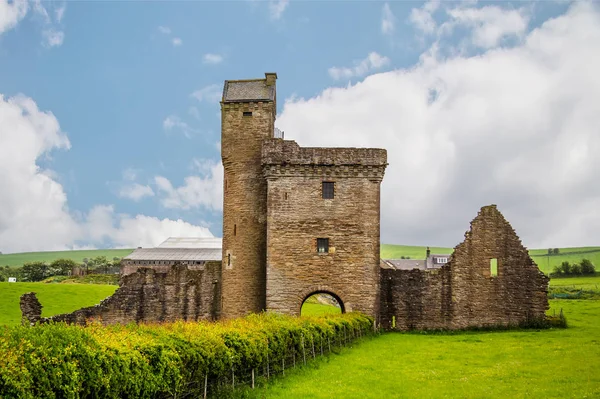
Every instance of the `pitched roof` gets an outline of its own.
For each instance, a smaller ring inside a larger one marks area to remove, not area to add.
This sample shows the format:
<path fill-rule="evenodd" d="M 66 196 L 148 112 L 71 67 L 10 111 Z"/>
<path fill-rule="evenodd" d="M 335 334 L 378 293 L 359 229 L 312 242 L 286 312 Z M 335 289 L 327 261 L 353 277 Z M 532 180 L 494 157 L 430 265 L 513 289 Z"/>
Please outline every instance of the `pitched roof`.
<path fill-rule="evenodd" d="M 419 259 L 387 259 L 383 261 L 390 266 L 397 270 L 410 270 L 414 269 L 425 270 L 425 260 Z"/>
<path fill-rule="evenodd" d="M 223 102 L 239 102 L 262 101 L 275 101 L 275 85 L 267 86 L 266 79 L 256 79 L 254 80 L 238 80 L 232 81 L 226 80 L 225 83 L 223 93 Z"/>
<path fill-rule="evenodd" d="M 203 249 L 222 248 L 222 238 L 212 237 L 170 237 L 160 244 L 157 248 L 186 248 Z"/>
<path fill-rule="evenodd" d="M 126 260 L 135 260 L 152 261 L 156 260 L 173 261 L 218 261 L 222 260 L 222 248 L 204 248 L 200 249 L 192 248 L 139 248 L 124 258 Z"/>

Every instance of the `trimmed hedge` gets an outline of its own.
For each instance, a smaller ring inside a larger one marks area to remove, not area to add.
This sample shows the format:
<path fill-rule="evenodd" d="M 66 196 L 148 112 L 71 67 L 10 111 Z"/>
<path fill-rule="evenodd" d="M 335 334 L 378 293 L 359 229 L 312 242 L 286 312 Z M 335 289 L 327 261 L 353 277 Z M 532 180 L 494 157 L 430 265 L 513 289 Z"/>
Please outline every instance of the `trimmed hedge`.
<path fill-rule="evenodd" d="M 0 397 L 33 398 L 149 398 L 164 396 L 177 396 L 183 393 L 200 393 L 205 379 L 217 380 L 230 376 L 232 371 L 263 367 L 269 363 L 280 362 L 292 353 L 302 353 L 303 347 L 317 343 L 347 341 L 360 335 L 369 334 L 373 329 L 373 319 L 354 313 L 315 318 L 297 318 L 267 313 L 224 322 L 179 322 L 164 324 L 139 324 L 104 326 L 94 322 L 85 327 L 65 325 L 61 323 L 40 325 L 33 327 L 5 327 L 0 330 Z"/>

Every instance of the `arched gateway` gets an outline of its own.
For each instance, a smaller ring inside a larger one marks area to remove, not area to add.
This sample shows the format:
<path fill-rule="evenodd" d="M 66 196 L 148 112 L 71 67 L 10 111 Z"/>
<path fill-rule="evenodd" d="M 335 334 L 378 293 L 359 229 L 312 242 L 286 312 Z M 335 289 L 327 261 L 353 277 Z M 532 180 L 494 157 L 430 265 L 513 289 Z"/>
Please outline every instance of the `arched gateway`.
<path fill-rule="evenodd" d="M 340 297 L 333 293 L 326 291 L 318 291 L 310 294 L 303 300 L 300 306 L 300 315 L 305 316 L 326 314 L 345 313 L 345 309 L 344 304 Z"/>

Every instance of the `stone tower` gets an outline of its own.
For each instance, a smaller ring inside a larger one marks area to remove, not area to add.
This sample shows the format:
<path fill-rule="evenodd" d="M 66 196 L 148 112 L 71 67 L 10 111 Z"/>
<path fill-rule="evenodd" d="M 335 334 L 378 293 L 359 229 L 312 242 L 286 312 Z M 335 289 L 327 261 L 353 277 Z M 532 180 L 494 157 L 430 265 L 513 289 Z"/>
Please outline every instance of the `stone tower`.
<path fill-rule="evenodd" d="M 274 123 L 276 115 L 276 83 L 277 75 L 273 73 L 265 73 L 265 79 L 241 80 L 231 80 L 225 81 L 221 107 L 222 124 L 221 151 L 224 170 L 223 241 L 222 302 L 221 316 L 225 318 L 232 318 L 264 310 L 266 306 L 266 213 L 267 185 L 262 173 L 261 160 L 261 151 L 263 140 L 274 137 Z"/>

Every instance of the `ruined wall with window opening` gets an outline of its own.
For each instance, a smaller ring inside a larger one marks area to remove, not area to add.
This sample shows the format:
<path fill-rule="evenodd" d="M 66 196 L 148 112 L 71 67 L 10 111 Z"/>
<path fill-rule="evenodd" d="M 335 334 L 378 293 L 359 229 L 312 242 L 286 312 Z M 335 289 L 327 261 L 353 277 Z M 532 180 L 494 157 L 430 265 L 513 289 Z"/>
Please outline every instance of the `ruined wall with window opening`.
<path fill-rule="evenodd" d="M 456 246 L 448 264 L 435 271 L 381 269 L 381 323 L 384 328 L 394 328 L 403 330 L 414 329 L 459 329 L 477 326 L 515 325 L 524 321 L 543 317 L 548 307 L 547 293 L 548 279 L 535 264 L 513 229 L 496 207 L 492 205 L 482 208 L 477 216 L 471 223 L 471 229 L 465 235 L 465 241 Z"/>

